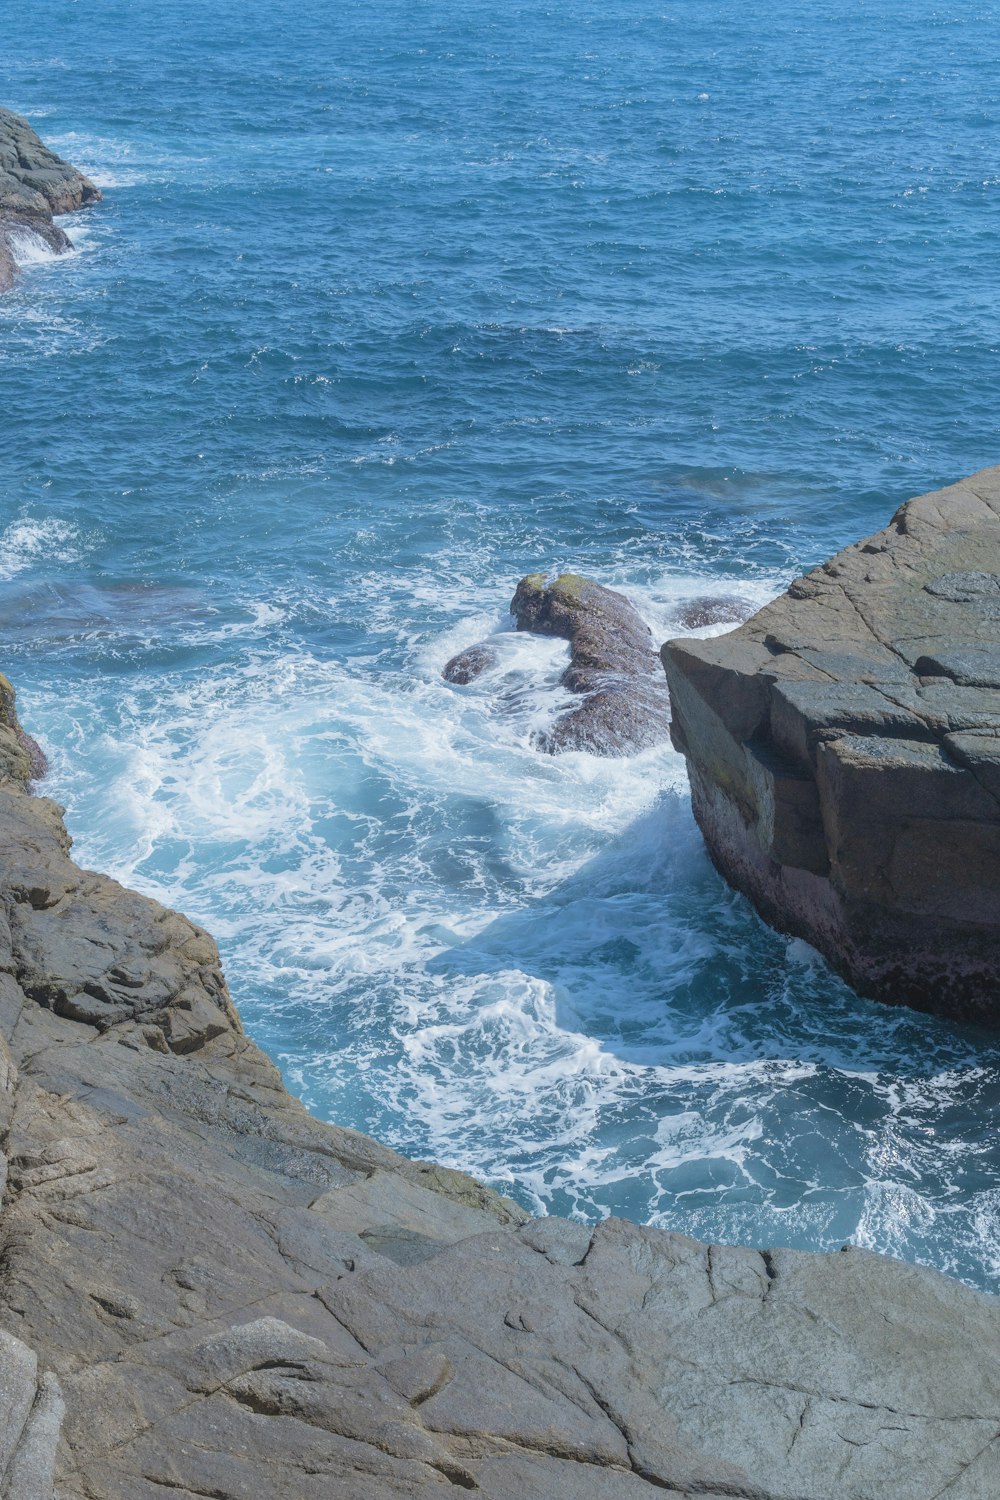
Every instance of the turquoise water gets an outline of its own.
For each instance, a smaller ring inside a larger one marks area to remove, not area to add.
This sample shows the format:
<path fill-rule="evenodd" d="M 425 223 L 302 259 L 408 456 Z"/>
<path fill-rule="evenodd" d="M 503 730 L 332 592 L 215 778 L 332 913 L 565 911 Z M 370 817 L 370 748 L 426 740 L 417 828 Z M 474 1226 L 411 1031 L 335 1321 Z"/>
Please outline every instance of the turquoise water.
<path fill-rule="evenodd" d="M 801 944 L 770 934 L 711 871 L 692 822 L 680 759 L 667 747 L 625 761 L 539 756 L 529 734 L 558 711 L 562 648 L 505 630 L 512 586 L 525 570 L 571 566 L 627 591 L 662 639 L 686 599 L 720 590 L 760 604 L 833 549 L 883 524 L 900 500 L 999 459 L 1000 6 L 911 4 L 509 3 L 115 0 L 41 0 L 5 14 L 0 96 L 105 187 L 105 202 L 68 224 L 80 252 L 63 262 L 34 259 L 0 309 L 0 626 L 27 724 L 46 746 L 82 859 L 192 913 L 218 936 L 235 999 L 289 1082 L 320 1113 L 480 1173 L 537 1210 L 630 1216 L 733 1242 L 875 1246 L 991 1286 L 1000 1266 L 1000 1047 L 971 1030 L 858 1000 Z M 498 671 L 463 690 L 439 677 L 453 650 L 497 631 Z"/>

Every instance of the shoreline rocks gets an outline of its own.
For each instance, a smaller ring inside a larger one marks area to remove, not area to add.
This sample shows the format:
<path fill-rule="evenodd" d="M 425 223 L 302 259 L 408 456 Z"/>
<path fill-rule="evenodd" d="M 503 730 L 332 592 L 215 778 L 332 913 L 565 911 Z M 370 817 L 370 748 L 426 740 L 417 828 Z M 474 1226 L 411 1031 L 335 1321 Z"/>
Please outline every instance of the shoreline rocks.
<path fill-rule="evenodd" d="M 694 810 L 714 863 L 774 927 L 809 940 L 861 994 L 995 1027 L 1000 1021 L 1000 469 L 988 469 L 946 489 L 913 499 L 899 510 L 885 530 L 850 547 L 791 585 L 785 594 L 724 637 L 668 641 L 661 651 L 674 709 L 673 743 L 687 758 Z"/>
<path fill-rule="evenodd" d="M 27 120 L 9 110 L 0 108 L 0 292 L 11 288 L 16 277 L 19 240 L 40 241 L 57 255 L 72 248 L 68 235 L 54 222 L 53 216 L 72 212 L 101 198 L 100 190 L 83 174 L 46 147 Z"/>
<path fill-rule="evenodd" d="M 448 681 L 456 685 L 467 685 L 489 670 L 498 665 L 499 659 L 497 652 L 489 644 L 480 643 L 467 648 L 453 656 L 446 664 L 442 671 L 442 676 Z"/>
<path fill-rule="evenodd" d="M 487 1500 L 654 1500 L 666 1492 L 684 1500 L 918 1500 L 946 1492 L 957 1500 L 992 1500 L 1000 1450 L 1000 1302 L 935 1273 L 858 1250 L 828 1255 L 710 1245 L 612 1218 L 594 1228 L 557 1218 L 537 1220 L 459 1171 L 406 1159 L 361 1134 L 312 1119 L 240 1026 L 211 937 L 184 917 L 73 863 L 60 807 L 27 791 L 29 768 L 8 683 L 3 685 L 0 736 L 0 1164 L 6 1184 L 0 1218 L 0 1500 L 320 1500 L 432 1500 L 466 1490 Z"/>
<path fill-rule="evenodd" d="M 753 606 L 739 596 L 727 595 L 709 595 L 692 598 L 679 607 L 674 616 L 674 622 L 683 629 L 696 630 L 719 624 L 740 624 L 754 612 Z"/>

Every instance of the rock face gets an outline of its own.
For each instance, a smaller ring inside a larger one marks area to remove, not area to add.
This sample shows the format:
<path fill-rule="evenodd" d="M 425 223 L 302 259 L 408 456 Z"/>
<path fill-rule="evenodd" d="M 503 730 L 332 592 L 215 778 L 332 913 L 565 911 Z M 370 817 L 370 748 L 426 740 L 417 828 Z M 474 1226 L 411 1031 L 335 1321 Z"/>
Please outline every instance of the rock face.
<path fill-rule="evenodd" d="M 670 704 L 647 626 L 624 596 L 577 574 L 561 574 L 551 585 L 540 572 L 521 579 L 510 606 L 518 629 L 565 639 L 571 646 L 571 662 L 561 679 L 564 686 L 584 697 L 580 705 L 561 716 L 549 733 L 539 739 L 539 747 L 545 751 L 584 750 L 607 756 L 625 756 L 663 741 L 669 732 Z"/>
<path fill-rule="evenodd" d="M 68 213 L 100 199 L 101 193 L 92 182 L 46 147 L 25 119 L 0 107 L 0 292 L 11 286 L 16 273 L 16 252 L 18 240 L 36 238 L 58 253 L 71 248 L 69 238 L 53 221 L 53 215 Z"/>
<path fill-rule="evenodd" d="M 593 1229 L 558 1219 L 535 1220 L 457 1171 L 408 1161 L 362 1135 L 312 1120 L 240 1027 L 210 937 L 188 920 L 71 863 L 60 808 L 26 793 L 27 757 L 18 740 L 10 688 L 0 694 L 0 1121 L 5 1189 L 0 1224 L 0 1500 L 428 1500 L 466 1491 L 490 1500 L 653 1500 L 664 1494 L 706 1500 L 995 1500 L 1000 1448 L 1000 1303 L 933 1273 L 855 1250 L 828 1256 L 713 1246 L 613 1219 Z"/>
<path fill-rule="evenodd" d="M 844 550 L 732 633 L 706 641 L 674 640 L 662 652 L 674 709 L 673 738 L 688 760 L 695 812 L 715 864 L 775 927 L 807 938 L 860 993 L 997 1026 L 1000 1020 L 1000 468 L 904 504 L 884 531 Z"/>

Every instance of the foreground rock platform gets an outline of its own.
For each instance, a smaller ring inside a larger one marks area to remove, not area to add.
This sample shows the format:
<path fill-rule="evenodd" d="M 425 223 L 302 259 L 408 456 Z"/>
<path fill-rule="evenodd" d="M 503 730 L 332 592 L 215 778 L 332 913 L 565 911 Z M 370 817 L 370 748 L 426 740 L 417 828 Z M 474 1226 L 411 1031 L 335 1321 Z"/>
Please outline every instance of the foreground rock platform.
<path fill-rule="evenodd" d="M 857 1250 L 828 1255 L 734 1249 L 609 1219 L 594 1229 L 559 1219 L 530 1220 L 513 1204 L 454 1170 L 409 1161 L 364 1136 L 313 1120 L 242 1030 L 209 935 L 183 917 L 72 863 L 60 807 L 26 791 L 31 767 L 7 682 L 0 682 L 0 1123 L 6 1184 L 0 1221 L 0 1497 L 20 1500 L 424 1500 L 467 1492 L 492 1500 L 721 1500 L 995 1500 L 1000 1462 L 1000 1303 L 936 1274 Z"/>
<path fill-rule="evenodd" d="M 695 813 L 716 866 L 776 928 L 806 938 L 861 994 L 995 1027 L 1000 1025 L 1000 467 L 904 504 L 884 531 L 852 546 L 790 586 L 788 592 L 725 637 L 669 641 L 661 651 L 672 698 L 674 743 L 687 757 Z"/>
<path fill-rule="evenodd" d="M 83 174 L 46 147 L 25 118 L 0 107 L 0 292 L 9 289 L 15 279 L 17 266 L 15 251 L 18 237 L 35 237 L 57 253 L 71 249 L 71 243 L 65 232 L 54 223 L 53 216 L 72 212 L 101 198 L 100 190 Z"/>

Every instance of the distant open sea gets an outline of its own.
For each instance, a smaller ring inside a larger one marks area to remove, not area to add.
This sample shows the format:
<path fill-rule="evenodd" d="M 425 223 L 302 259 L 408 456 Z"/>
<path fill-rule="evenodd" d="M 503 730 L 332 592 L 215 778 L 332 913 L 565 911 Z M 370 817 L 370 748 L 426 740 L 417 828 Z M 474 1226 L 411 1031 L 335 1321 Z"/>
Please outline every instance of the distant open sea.
<path fill-rule="evenodd" d="M 105 203 L 67 223 L 79 252 L 61 262 L 35 256 L 0 309 L 0 660 L 53 764 L 49 791 L 67 804 L 78 858 L 186 911 L 214 932 L 246 1024 L 317 1113 L 478 1173 L 535 1211 L 626 1216 L 717 1240 L 810 1247 L 872 1246 L 994 1287 L 1000 1266 L 1000 1043 L 984 1034 L 857 999 L 804 945 L 772 934 L 711 870 L 690 814 L 682 761 L 669 747 L 620 761 L 539 755 L 529 736 L 558 712 L 564 646 L 511 634 L 506 607 L 521 573 L 571 567 L 627 592 L 662 640 L 686 599 L 725 591 L 760 605 L 802 570 L 885 522 L 900 501 L 1000 459 L 1000 5 L 933 0 L 559 0 L 422 0 L 34 0 L 4 7 L 0 98 L 105 189 Z M 495 631 L 501 666 L 466 689 L 440 678 L 453 651 Z"/>

